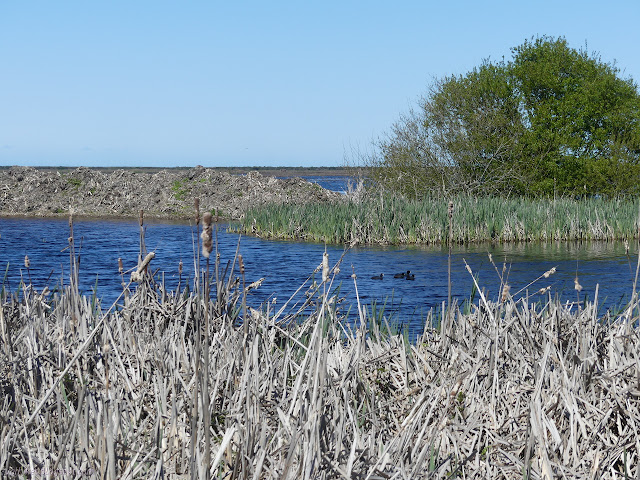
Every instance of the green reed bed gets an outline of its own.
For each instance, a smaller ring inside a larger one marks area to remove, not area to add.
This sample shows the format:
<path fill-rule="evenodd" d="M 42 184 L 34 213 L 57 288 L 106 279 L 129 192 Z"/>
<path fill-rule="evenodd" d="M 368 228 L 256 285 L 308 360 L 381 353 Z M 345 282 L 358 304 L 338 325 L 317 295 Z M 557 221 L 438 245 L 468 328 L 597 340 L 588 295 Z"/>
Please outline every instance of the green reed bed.
<path fill-rule="evenodd" d="M 321 282 L 313 282 L 313 273 L 294 296 L 276 310 L 270 303 L 257 311 L 246 306 L 246 296 L 261 284 L 259 279 L 245 279 L 240 256 L 231 259 L 231 267 L 212 250 L 210 231 L 203 236 L 204 258 L 194 260 L 201 274 L 190 290 L 169 292 L 152 272 L 153 255 L 145 253 L 143 229 L 138 267 L 130 274 L 122 271 L 123 293 L 114 305 L 102 305 L 78 294 L 75 257 L 71 255 L 71 283 L 53 294 L 24 284 L 20 295 L 3 292 L 0 299 L 0 477 L 5 478 L 94 478 L 111 479 L 168 478 L 283 479 L 421 479 L 484 478 L 506 479 L 579 478 L 638 478 L 640 474 L 640 339 L 638 299 L 633 286 L 632 302 L 616 316 L 598 314 L 598 299 L 563 305 L 550 297 L 536 305 L 514 300 L 504 288 L 501 302 L 489 302 L 479 292 L 479 301 L 464 312 L 452 305 L 437 320 L 429 317 L 423 334 L 411 345 L 386 326 L 384 311 L 376 310 L 377 319 L 370 318 L 358 298 L 335 298 L 333 281 L 341 263 L 331 264 L 326 253 L 318 259 Z M 348 321 L 344 311 L 351 306 L 360 314 L 355 323 Z"/>
<path fill-rule="evenodd" d="M 357 201 L 346 199 L 342 202 L 301 205 L 268 205 L 251 209 L 246 212 L 241 223 L 230 228 L 242 232 L 267 238 L 291 239 L 333 243 L 402 244 L 433 244 L 446 243 L 449 234 L 448 199 L 427 197 L 420 200 L 413 200 L 382 194 Z M 632 239 L 638 235 L 639 199 L 571 199 L 481 198 L 458 196 L 450 200 L 454 203 L 453 220 L 453 239 L 454 243 L 578 240 L 599 240 Z"/>

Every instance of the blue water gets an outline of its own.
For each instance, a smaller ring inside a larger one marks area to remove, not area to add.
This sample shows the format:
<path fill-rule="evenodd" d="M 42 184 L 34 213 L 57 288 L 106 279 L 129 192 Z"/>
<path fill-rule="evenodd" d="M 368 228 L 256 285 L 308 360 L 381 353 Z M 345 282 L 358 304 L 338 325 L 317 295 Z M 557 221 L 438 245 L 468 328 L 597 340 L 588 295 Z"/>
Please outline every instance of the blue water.
<path fill-rule="evenodd" d="M 558 271 L 548 279 L 539 280 L 527 289 L 533 300 L 544 300 L 533 293 L 543 287 L 551 286 L 551 293 L 568 302 L 593 298 L 596 284 L 600 283 L 599 300 L 604 308 L 613 308 L 630 297 L 636 262 L 634 251 L 628 258 L 622 245 L 617 243 L 554 243 L 545 245 L 472 246 L 454 249 L 452 257 L 452 295 L 461 302 L 468 298 L 473 290 L 473 279 L 465 268 L 464 261 L 468 262 L 480 286 L 490 298 L 498 298 L 500 285 L 499 273 L 505 264 L 505 276 L 513 294 L 553 267 Z M 420 332 L 427 312 L 442 305 L 447 298 L 447 251 L 441 248 L 373 247 L 357 246 L 344 255 L 340 272 L 333 283 L 340 286 L 343 308 L 352 307 L 352 314 L 358 309 L 352 272 L 356 274 L 359 297 L 363 305 L 387 303 L 385 312 L 407 327 L 412 336 Z M 0 218 L 0 265 L 7 271 L 2 286 L 15 292 L 21 279 L 32 283 L 37 290 L 69 282 L 68 220 Z M 263 285 L 251 295 L 248 303 L 257 307 L 267 300 L 280 307 L 312 273 L 322 260 L 325 245 L 265 240 L 227 233 L 223 224 L 218 229 L 218 243 L 223 265 L 233 260 L 238 244 L 245 264 L 247 284 L 265 277 Z M 121 291 L 118 258 L 122 258 L 125 270 L 136 268 L 139 250 L 139 226 L 136 220 L 101 220 L 77 219 L 74 224 L 74 236 L 80 260 L 80 286 L 84 293 L 91 294 L 95 289 L 103 304 L 111 304 Z M 145 228 L 147 250 L 157 253 L 151 264 L 158 280 L 163 279 L 170 288 L 178 286 L 178 262 L 185 263 L 181 283 L 194 281 L 193 255 L 196 232 L 193 227 L 185 223 L 147 222 Z M 326 246 L 332 266 L 345 252 L 342 246 Z M 393 274 L 408 270 L 415 272 L 415 280 L 395 279 Z M 578 296 L 574 288 L 576 273 L 583 290 Z M 24 267 L 24 256 L 29 255 L 30 269 Z M 385 274 L 383 280 L 370 279 L 381 273 Z M 492 254 L 496 267 L 490 263 L 488 253 Z M 320 282 L 320 273 L 314 277 Z M 518 297 L 526 295 L 524 290 Z"/>
<path fill-rule="evenodd" d="M 357 184 L 357 180 L 352 177 L 341 175 L 310 175 L 299 177 L 308 181 L 319 185 L 328 190 L 344 194 L 349 191 L 349 186 L 355 187 Z M 291 178 L 289 177 L 276 177 L 279 178 Z"/>
<path fill-rule="evenodd" d="M 324 188 L 329 190 L 341 193 L 346 193 L 349 189 L 349 185 L 354 186 L 354 188 L 357 183 L 354 178 L 346 176 L 305 176 L 301 177 L 311 182 L 320 184 Z"/>

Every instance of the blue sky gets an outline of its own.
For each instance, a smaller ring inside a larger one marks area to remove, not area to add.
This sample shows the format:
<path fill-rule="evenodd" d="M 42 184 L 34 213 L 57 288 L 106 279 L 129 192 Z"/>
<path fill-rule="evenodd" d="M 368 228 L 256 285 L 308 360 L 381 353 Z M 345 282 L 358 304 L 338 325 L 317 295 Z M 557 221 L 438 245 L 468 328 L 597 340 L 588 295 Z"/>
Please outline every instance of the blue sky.
<path fill-rule="evenodd" d="M 467 72 L 484 59 L 510 58 L 510 48 L 539 35 L 564 36 L 572 47 L 597 51 L 605 62 L 615 61 L 625 77 L 640 81 L 640 1 L 616 1 L 390 1 L 209 1 L 115 0 L 99 2 L 67 0 L 58 1 L 0 0 L 0 165 L 175 166 L 339 166 L 353 151 L 369 149 L 373 139 L 384 134 L 401 113 L 408 111 L 434 78 Z"/>

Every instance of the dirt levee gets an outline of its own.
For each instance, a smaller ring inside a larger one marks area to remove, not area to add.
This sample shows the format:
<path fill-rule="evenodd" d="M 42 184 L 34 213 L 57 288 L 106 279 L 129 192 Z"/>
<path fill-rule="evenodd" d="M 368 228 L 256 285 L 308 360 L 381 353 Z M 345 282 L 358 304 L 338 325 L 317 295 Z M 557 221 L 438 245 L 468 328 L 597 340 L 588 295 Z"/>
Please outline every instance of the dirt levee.
<path fill-rule="evenodd" d="M 340 194 L 323 189 L 318 185 L 299 178 L 279 179 L 252 172 L 242 175 L 235 175 L 198 166 L 192 169 L 179 171 L 163 170 L 156 173 L 142 173 L 123 170 L 103 172 L 83 167 L 67 172 L 41 170 L 31 167 L 16 167 L 0 170 L 0 215 L 56 216 L 69 214 L 70 209 L 76 215 L 101 216 L 137 216 L 141 209 L 148 216 L 162 218 L 187 218 L 193 216 L 194 199 L 199 197 L 201 211 L 208 211 L 227 219 L 238 219 L 248 207 L 268 203 L 304 203 L 312 201 L 328 201 L 339 198 Z"/>

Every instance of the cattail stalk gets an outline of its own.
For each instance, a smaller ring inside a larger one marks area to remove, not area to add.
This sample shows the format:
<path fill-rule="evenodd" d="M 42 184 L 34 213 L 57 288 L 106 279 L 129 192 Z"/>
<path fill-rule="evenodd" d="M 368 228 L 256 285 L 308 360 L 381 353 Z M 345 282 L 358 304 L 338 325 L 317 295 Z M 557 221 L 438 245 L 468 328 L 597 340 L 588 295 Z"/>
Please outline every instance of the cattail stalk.
<path fill-rule="evenodd" d="M 144 230 L 144 210 L 140 210 L 139 213 L 140 240 L 140 244 L 139 261 L 143 261 L 142 260 L 146 254 L 146 248 Z"/>
<path fill-rule="evenodd" d="M 451 269 L 452 242 L 453 244 L 453 223 L 452 223 L 454 204 L 450 200 L 448 208 L 449 228 L 448 247 L 449 245 L 448 258 L 448 306 L 451 307 L 452 295 Z"/>
<path fill-rule="evenodd" d="M 205 479 L 210 479 L 210 453 L 211 449 L 210 430 L 211 429 L 210 422 L 209 393 L 208 383 L 209 379 L 209 352 L 210 348 L 209 293 L 210 282 L 209 281 L 209 266 L 210 255 L 212 251 L 212 216 L 210 212 L 206 212 L 203 216 L 202 245 L 202 254 L 207 260 L 205 278 L 205 297 L 204 301 L 205 309 L 205 332 L 203 386 L 202 391 L 202 396 L 204 414 L 205 452 L 204 460 L 205 472 Z"/>
<path fill-rule="evenodd" d="M 29 280 L 29 284 L 33 286 L 30 274 L 30 260 L 28 256 L 29 255 L 25 255 L 24 264 L 28 274 Z"/>

